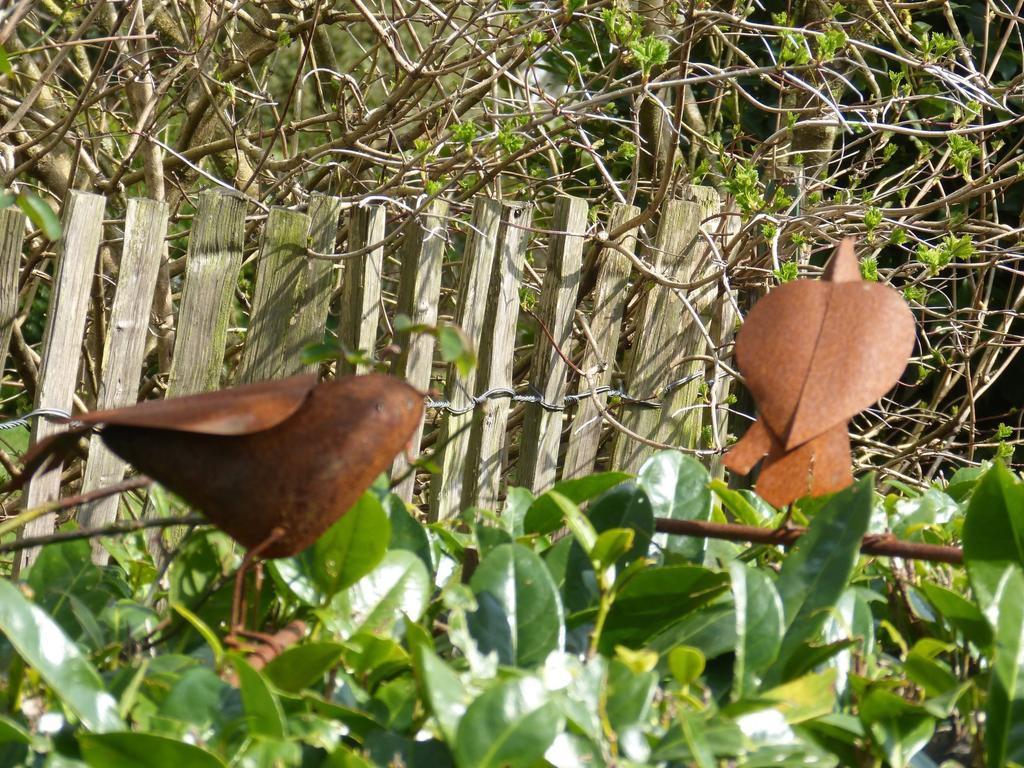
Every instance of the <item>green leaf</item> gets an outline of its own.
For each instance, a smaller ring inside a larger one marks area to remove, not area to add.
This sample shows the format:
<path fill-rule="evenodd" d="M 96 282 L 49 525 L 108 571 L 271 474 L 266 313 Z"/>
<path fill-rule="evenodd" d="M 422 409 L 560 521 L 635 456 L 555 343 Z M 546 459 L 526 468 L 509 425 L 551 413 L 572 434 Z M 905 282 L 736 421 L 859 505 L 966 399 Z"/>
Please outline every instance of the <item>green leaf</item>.
<path fill-rule="evenodd" d="M 425 527 L 410 514 L 404 502 L 397 496 L 390 493 L 384 500 L 384 505 L 389 517 L 391 528 L 391 535 L 388 549 L 397 550 L 405 550 L 417 555 L 427 568 L 428 572 L 433 573 L 433 564 L 430 541 Z"/>
<path fill-rule="evenodd" d="M 629 551 L 620 559 L 619 565 L 624 566 L 647 555 L 654 530 L 654 513 L 646 492 L 636 484 L 628 483 L 619 485 L 604 494 L 592 504 L 586 515 L 598 534 L 616 528 L 627 528 L 635 531 L 633 544 Z"/>
<path fill-rule="evenodd" d="M 681 645 L 672 649 L 668 655 L 668 663 L 669 669 L 676 681 L 683 686 L 687 686 L 693 683 L 703 674 L 706 664 L 705 655 L 698 649 L 690 646 Z"/>
<path fill-rule="evenodd" d="M 977 606 L 957 593 L 937 584 L 925 581 L 920 584 L 919 588 L 944 621 L 948 622 L 953 628 L 961 631 L 966 639 L 974 643 L 980 648 L 986 648 L 992 641 L 992 632 L 983 615 Z"/>
<path fill-rule="evenodd" d="M 51 240 L 57 240 L 61 237 L 62 231 L 61 223 L 54 212 L 42 199 L 31 193 L 26 192 L 18 194 L 16 202 L 32 223 L 41 229 L 45 237 Z"/>
<path fill-rule="evenodd" d="M 160 714 L 165 717 L 194 725 L 200 728 L 206 727 L 219 718 L 224 694 L 229 687 L 214 671 L 204 666 L 196 666 L 183 672 L 160 705 Z"/>
<path fill-rule="evenodd" d="M 712 508 L 708 472 L 700 462 L 677 451 L 666 450 L 657 452 L 644 462 L 638 474 L 637 483 L 647 496 L 654 516 L 674 519 L 706 521 L 710 519 Z M 668 536 L 665 549 L 693 562 L 702 563 L 708 540 L 696 537 Z"/>
<path fill-rule="evenodd" d="M 314 343 L 304 346 L 300 354 L 300 361 L 304 366 L 313 365 L 317 365 L 323 362 L 332 362 L 338 359 L 341 351 L 337 344 L 323 343 Z"/>
<path fill-rule="evenodd" d="M 187 621 L 202 637 L 210 647 L 213 653 L 215 663 L 219 664 L 224 654 L 223 648 L 216 634 L 199 616 L 183 605 L 176 603 L 172 603 L 170 607 Z"/>
<path fill-rule="evenodd" d="M 595 498 L 601 494 L 629 479 L 631 475 L 625 472 L 611 471 L 593 474 L 580 478 L 559 481 L 547 492 L 536 498 L 527 510 L 523 525 L 523 533 L 533 533 L 547 534 L 564 525 L 562 509 L 549 494 L 553 492 L 561 495 L 578 505 Z"/>
<path fill-rule="evenodd" d="M 476 367 L 477 358 L 471 341 L 462 329 L 455 325 L 447 323 L 442 323 L 437 330 L 438 348 L 442 358 L 445 362 L 454 364 L 460 376 L 465 377 Z"/>
<path fill-rule="evenodd" d="M 446 745 L 434 739 L 421 741 L 401 736 L 393 732 L 379 730 L 370 734 L 366 740 L 365 747 L 374 766 L 404 766 L 404 768 L 448 768 L 453 765 L 451 755 Z"/>
<path fill-rule="evenodd" d="M 80 734 L 78 740 L 86 763 L 97 768 L 184 768 L 225 768 L 225 763 L 206 750 L 179 740 L 149 733 L 122 732 L 102 734 Z"/>
<path fill-rule="evenodd" d="M 376 567 L 387 550 L 391 535 L 391 524 L 381 503 L 371 492 L 363 494 L 353 507 L 321 536 L 313 546 L 313 575 L 321 591 L 329 596 L 354 584 Z"/>
<path fill-rule="evenodd" d="M 627 528 L 612 528 L 602 532 L 598 537 L 590 556 L 596 567 L 600 569 L 606 568 L 614 564 L 629 551 L 633 544 L 635 530 Z"/>
<path fill-rule="evenodd" d="M 617 644 L 635 648 L 643 644 L 648 638 L 672 624 L 684 619 L 688 614 L 707 603 L 727 588 L 728 579 L 726 575 L 699 566 L 675 565 L 644 570 L 638 573 L 621 588 L 608 614 L 600 639 L 601 653 L 609 653 Z"/>
<path fill-rule="evenodd" d="M 28 744 L 32 742 L 31 734 L 21 725 L 6 717 L 0 716 L 0 743 L 8 744 L 13 743 Z"/>
<path fill-rule="evenodd" d="M 788 724 L 793 724 L 823 716 L 833 711 L 836 701 L 836 669 L 828 669 L 821 672 L 808 674 L 785 684 L 764 692 L 759 698 L 773 703 L 773 708 L 782 714 Z"/>
<path fill-rule="evenodd" d="M 874 689 L 860 702 L 860 714 L 873 740 L 889 764 L 894 768 L 903 768 L 909 765 L 912 758 L 926 746 L 934 733 L 935 721 L 924 709 L 907 702 L 898 696 L 885 690 Z"/>
<path fill-rule="evenodd" d="M 529 768 L 540 760 L 563 726 L 562 716 L 554 703 L 547 700 L 543 686 L 537 679 L 525 678 L 497 685 L 484 693 L 471 704 L 459 724 L 455 746 L 455 757 L 459 768 Z"/>
<path fill-rule="evenodd" d="M 265 668 L 264 674 L 277 689 L 290 693 L 298 693 L 320 680 L 342 655 L 345 646 L 331 642 L 310 642 L 299 645 L 291 646 L 270 661 Z"/>
<path fill-rule="evenodd" d="M 975 596 L 983 611 L 992 603 L 998 585 L 1008 565 L 1013 564 L 1024 566 L 1024 486 L 1001 463 L 996 462 L 980 480 L 971 498 L 963 525 L 962 537 L 965 563 Z"/>
<path fill-rule="evenodd" d="M 768 573 L 748 567 L 737 560 L 730 564 L 731 585 L 736 609 L 736 645 L 735 650 L 733 699 L 738 700 L 759 690 L 762 675 L 776 659 L 782 644 L 784 625 L 784 619 L 782 602 Z"/>
<path fill-rule="evenodd" d="M 645 720 L 649 712 L 651 701 L 657 687 L 658 675 L 653 671 L 638 673 L 618 659 L 610 659 L 608 667 L 608 671 L 602 696 L 604 705 L 603 709 L 613 729 L 617 732 L 638 724 Z"/>
<path fill-rule="evenodd" d="M 9 57 L 4 46 L 0 44 L 0 74 L 7 75 L 9 76 L 14 74 L 9 59 Z"/>
<path fill-rule="evenodd" d="M 1024 600 L 1024 574 L 1018 566 L 1008 566 L 998 584 L 986 614 L 994 629 L 994 649 L 992 661 L 992 672 L 985 718 L 986 732 L 987 764 L 991 766 L 1004 766 L 1010 763 L 1024 763 Z"/>
<path fill-rule="evenodd" d="M 750 491 L 730 489 L 726 483 L 720 480 L 714 479 L 709 482 L 708 486 L 721 501 L 725 507 L 740 523 L 755 526 L 761 526 L 775 515 L 775 509 Z"/>
<path fill-rule="evenodd" d="M 7 580 L 0 580 L 0 630 L 28 665 L 35 669 L 55 693 L 89 730 L 100 732 L 123 730 L 125 726 L 118 714 L 117 702 L 105 689 L 98 673 L 77 647 L 45 612 L 26 598 L 17 587 Z"/>
<path fill-rule="evenodd" d="M 482 560 L 470 583 L 478 603 L 478 610 L 467 616 L 469 629 L 482 652 L 497 651 L 500 663 L 516 666 L 527 667 L 541 663 L 550 652 L 563 647 L 565 638 L 563 610 L 557 589 L 544 562 L 531 550 L 519 544 L 505 544 L 494 549 Z"/>
<path fill-rule="evenodd" d="M 458 726 L 472 698 L 456 673 L 439 657 L 429 649 L 422 647 L 416 651 L 416 666 L 420 683 L 424 691 L 424 697 L 429 704 L 431 711 L 448 743 L 454 743 Z"/>
<path fill-rule="evenodd" d="M 90 544 L 86 541 L 75 541 L 56 544 L 42 548 L 38 558 L 25 579 L 32 590 L 35 602 L 45 611 L 71 636 L 80 639 L 87 628 L 85 622 L 95 621 L 92 617 L 99 614 L 113 596 L 103 583 L 103 575 L 92 561 Z M 75 598 L 83 601 L 86 610 L 76 615 L 74 604 Z"/>
<path fill-rule="evenodd" d="M 283 739 L 286 732 L 284 714 L 278 699 L 261 673 L 253 668 L 246 660 L 239 656 L 232 655 L 231 660 L 237 674 L 242 702 L 247 719 L 249 732 L 254 735 L 260 735 L 276 739 Z"/>
<path fill-rule="evenodd" d="M 836 494 L 821 508 L 783 564 L 776 586 L 783 605 L 786 629 L 777 661 L 764 677 L 769 685 L 784 682 L 786 666 L 791 656 L 803 646 L 804 641 L 817 636 L 828 615 L 846 588 L 858 556 L 861 540 L 865 533 L 871 516 L 873 489 L 873 476 L 869 475 L 850 487 Z"/>
<path fill-rule="evenodd" d="M 423 563 L 415 554 L 402 550 L 393 550 L 386 553 L 383 559 L 373 572 L 365 576 L 350 589 L 339 594 L 332 603 L 336 616 L 343 620 L 347 637 L 360 631 L 378 634 L 388 634 L 403 617 L 416 621 L 426 609 L 433 587 L 430 577 Z"/>

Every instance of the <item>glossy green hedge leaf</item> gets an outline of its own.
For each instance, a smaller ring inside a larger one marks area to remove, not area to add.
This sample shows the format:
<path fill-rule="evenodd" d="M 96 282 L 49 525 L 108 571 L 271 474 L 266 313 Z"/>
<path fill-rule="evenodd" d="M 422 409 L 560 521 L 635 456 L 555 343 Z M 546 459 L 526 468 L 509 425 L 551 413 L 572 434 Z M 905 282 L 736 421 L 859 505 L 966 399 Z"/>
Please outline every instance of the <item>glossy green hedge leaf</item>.
<path fill-rule="evenodd" d="M 494 549 L 482 560 L 470 582 L 478 604 L 477 610 L 467 616 L 469 630 L 482 652 L 497 651 L 500 663 L 525 667 L 540 664 L 551 651 L 563 648 L 565 637 L 563 610 L 558 591 L 544 562 L 531 550 L 519 544 L 505 544 Z"/>
<path fill-rule="evenodd" d="M 284 715 L 281 704 L 261 672 L 254 669 L 246 660 L 239 656 L 232 656 L 231 661 L 237 675 L 244 710 L 250 734 L 283 740 L 286 732 Z"/>
<path fill-rule="evenodd" d="M 698 650 L 709 660 L 734 651 L 736 646 L 734 608 L 730 595 L 727 600 L 720 599 L 716 602 L 691 613 L 657 633 L 647 641 L 647 647 L 664 655 L 678 645 L 692 646 Z"/>
<path fill-rule="evenodd" d="M 921 707 L 911 704 L 895 694 L 879 689 L 874 689 L 860 703 L 860 715 L 877 748 L 892 768 L 905 768 L 910 762 L 930 741 L 935 727 L 935 719 Z"/>
<path fill-rule="evenodd" d="M 388 545 L 389 549 L 399 549 L 411 552 L 419 557 L 426 567 L 429 573 L 433 573 L 434 568 L 429 537 L 424 526 L 412 517 L 403 501 L 397 496 L 393 494 L 388 494 L 384 501 L 384 507 L 388 514 L 391 528 L 390 540 Z"/>
<path fill-rule="evenodd" d="M 35 226 L 41 229 L 45 237 L 51 240 L 57 240 L 61 237 L 62 231 L 61 222 L 50 206 L 37 196 L 31 193 L 24 192 L 17 195 L 16 203 Z"/>
<path fill-rule="evenodd" d="M 80 640 L 93 635 L 94 646 L 102 644 L 102 638 L 97 641 L 95 628 L 91 633 L 89 625 L 109 601 L 113 599 L 113 593 L 103 584 L 103 574 L 92 561 L 90 544 L 86 541 L 72 541 L 42 547 L 39 556 L 29 571 L 26 580 L 33 593 L 35 603 L 51 616 L 71 637 Z M 79 601 L 80 609 L 76 611 L 75 600 Z"/>
<path fill-rule="evenodd" d="M 447 323 L 442 323 L 437 327 L 436 334 L 439 351 L 443 360 L 448 363 L 453 363 L 461 376 L 467 376 L 477 366 L 477 357 L 471 340 L 461 328 L 453 324 Z"/>
<path fill-rule="evenodd" d="M 432 581 L 423 563 L 416 555 L 404 550 L 393 550 L 387 552 L 378 566 L 349 589 L 338 594 L 331 606 L 333 617 L 342 623 L 347 637 L 359 632 L 388 634 L 404 616 L 417 621 L 427 606 L 433 587 Z"/>
<path fill-rule="evenodd" d="M 617 659 L 611 659 L 608 664 L 608 669 L 603 694 L 604 704 L 603 711 L 615 732 L 620 732 L 640 723 L 648 716 L 652 699 L 657 688 L 658 674 L 654 671 L 638 672 Z"/>
<path fill-rule="evenodd" d="M 963 525 L 962 537 L 965 562 L 975 596 L 984 611 L 994 598 L 997 586 L 1009 564 L 1024 566 L 1024 483 L 1020 482 L 998 461 L 982 477 L 972 495 Z"/>
<path fill-rule="evenodd" d="M 30 733 L 21 725 L 6 717 L 0 717 L 0 743 L 16 743 L 29 744 L 32 740 Z"/>
<path fill-rule="evenodd" d="M 675 565 L 643 570 L 630 579 L 619 591 L 606 620 L 600 639 L 600 651 L 609 654 L 617 644 L 633 648 L 638 647 L 654 634 L 683 619 L 693 611 L 709 602 L 726 589 L 728 584 L 728 575 L 697 566 Z"/>
<path fill-rule="evenodd" d="M 755 692 L 759 689 L 763 673 L 776 660 L 782 644 L 784 628 L 783 606 L 777 590 L 767 572 L 748 567 L 738 561 L 730 563 L 731 587 L 735 606 L 736 628 L 733 699 L 738 700 Z"/>
<path fill-rule="evenodd" d="M 547 699 L 542 683 L 532 678 L 524 678 L 496 685 L 477 698 L 468 708 L 459 725 L 455 745 L 455 755 L 458 768 L 530 768 L 540 760 L 564 725 L 557 705 Z"/>
<path fill-rule="evenodd" d="M 635 535 L 635 530 L 627 528 L 611 528 L 600 533 L 590 554 L 591 559 L 597 568 L 606 568 L 613 565 L 632 548 Z"/>
<path fill-rule="evenodd" d="M 773 702 L 774 708 L 782 714 L 788 724 L 795 724 L 823 716 L 833 711 L 836 703 L 836 669 L 827 669 L 821 672 L 811 673 L 764 692 L 759 698 Z"/>
<path fill-rule="evenodd" d="M 404 768 L 452 768 L 454 764 L 451 753 L 447 745 L 437 740 L 415 740 L 390 731 L 378 730 L 368 735 L 365 745 L 373 766 L 404 766 Z"/>
<path fill-rule="evenodd" d="M 987 765 L 993 768 L 1013 763 L 1024 763 L 1024 599 L 1024 573 L 1017 565 L 1010 565 L 998 583 L 986 615 L 994 628 L 994 642 L 993 663 L 985 718 L 986 732 Z"/>
<path fill-rule="evenodd" d="M 731 489 L 723 480 L 713 479 L 708 484 L 709 489 L 719 498 L 726 509 L 742 524 L 757 526 L 762 525 L 773 517 L 776 513 L 774 508 L 755 494 L 747 490 L 739 490 Z"/>
<path fill-rule="evenodd" d="M 804 642 L 818 634 L 831 609 L 845 591 L 858 556 L 861 542 L 871 517 L 874 477 L 869 475 L 848 488 L 836 494 L 821 508 L 784 562 L 776 584 L 783 605 L 786 629 L 777 661 L 764 677 L 767 684 L 777 684 L 784 681 L 786 667 L 791 656 L 802 648 Z"/>
<path fill-rule="evenodd" d="M 668 655 L 668 666 L 671 673 L 676 682 L 685 687 L 694 683 L 704 672 L 706 665 L 706 658 L 700 650 L 694 647 L 684 645 L 680 645 L 671 649 Z"/>
<path fill-rule="evenodd" d="M 149 733 L 122 732 L 102 734 L 80 734 L 78 740 L 86 763 L 94 768 L 196 768 L 225 768 L 225 763 L 207 750 L 175 739 Z"/>
<path fill-rule="evenodd" d="M 45 612 L 27 599 L 15 585 L 6 580 L 0 580 L 0 630 L 28 665 L 35 669 L 63 702 L 80 720 L 87 729 L 99 732 L 123 730 L 125 726 L 118 714 L 117 702 L 105 689 L 98 673 L 77 647 Z"/>
<path fill-rule="evenodd" d="M 673 450 L 658 451 L 644 462 L 638 474 L 637 483 L 648 499 L 654 516 L 674 519 L 706 521 L 710 519 L 712 510 L 712 496 L 708 484 L 709 479 L 708 472 L 698 460 Z M 702 563 L 708 540 L 699 537 L 667 536 L 666 550 L 694 562 Z"/>
<path fill-rule="evenodd" d="M 595 498 L 633 476 L 627 473 L 616 471 L 591 474 L 581 478 L 558 481 L 549 491 L 536 498 L 528 508 L 523 523 L 523 532 L 545 534 L 556 530 L 564 524 L 562 509 L 550 495 L 551 491 L 561 495 L 578 505 Z"/>
<path fill-rule="evenodd" d="M 958 593 L 935 583 L 925 581 L 920 584 L 919 588 L 938 613 L 940 619 L 946 622 L 953 628 L 963 633 L 965 638 L 981 648 L 987 647 L 992 641 L 992 631 L 978 607 Z"/>
<path fill-rule="evenodd" d="M 217 719 L 222 705 L 222 699 L 229 687 L 214 671 L 205 666 L 196 666 L 184 671 L 171 685 L 170 690 L 160 706 L 159 711 L 162 716 L 204 728 Z"/>
<path fill-rule="evenodd" d="M 472 698 L 456 673 L 438 656 L 429 649 L 421 647 L 417 649 L 416 658 L 417 676 L 424 692 L 424 697 L 430 706 L 430 710 L 448 743 L 454 743 L 458 726 Z"/>
<path fill-rule="evenodd" d="M 344 516 L 330 527 L 313 546 L 313 575 L 321 591 L 329 596 L 354 584 L 374 569 L 384 556 L 391 538 L 391 524 L 381 503 L 372 493 L 366 492 Z"/>
<path fill-rule="evenodd" d="M 646 492 L 636 483 L 624 483 L 605 493 L 590 506 L 587 516 L 594 529 L 598 534 L 614 528 L 627 528 L 635 531 L 632 548 L 619 560 L 619 566 L 625 566 L 637 559 L 647 555 L 654 530 L 654 512 Z"/>
<path fill-rule="evenodd" d="M 344 646 L 331 642 L 308 642 L 289 647 L 269 662 L 264 670 L 265 675 L 277 689 L 290 693 L 299 693 L 323 678 L 326 672 L 338 661 L 344 650 Z"/>
<path fill-rule="evenodd" d="M 685 723 L 681 720 L 670 727 L 656 747 L 652 757 L 656 761 L 672 760 L 688 766 L 697 763 L 707 765 L 713 756 L 720 761 L 738 756 L 748 749 L 749 745 L 742 732 L 735 722 L 720 715 L 712 716 L 707 713 L 679 713 L 685 716 Z M 712 761 L 709 765 L 719 765 Z"/>

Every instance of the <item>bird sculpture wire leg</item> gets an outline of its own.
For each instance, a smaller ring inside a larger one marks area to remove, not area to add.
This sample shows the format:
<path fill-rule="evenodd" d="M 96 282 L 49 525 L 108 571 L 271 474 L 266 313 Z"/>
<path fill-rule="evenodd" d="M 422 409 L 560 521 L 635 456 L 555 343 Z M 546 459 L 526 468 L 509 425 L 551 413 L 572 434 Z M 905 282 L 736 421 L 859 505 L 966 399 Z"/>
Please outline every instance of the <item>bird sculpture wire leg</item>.
<path fill-rule="evenodd" d="M 246 552 L 236 574 L 231 614 L 231 623 L 229 633 L 224 642 L 237 647 L 241 645 L 240 638 L 256 639 L 273 645 L 275 641 L 267 634 L 245 629 L 245 583 L 247 572 L 264 552 L 287 533 L 282 527 L 276 527 L 263 542 Z"/>

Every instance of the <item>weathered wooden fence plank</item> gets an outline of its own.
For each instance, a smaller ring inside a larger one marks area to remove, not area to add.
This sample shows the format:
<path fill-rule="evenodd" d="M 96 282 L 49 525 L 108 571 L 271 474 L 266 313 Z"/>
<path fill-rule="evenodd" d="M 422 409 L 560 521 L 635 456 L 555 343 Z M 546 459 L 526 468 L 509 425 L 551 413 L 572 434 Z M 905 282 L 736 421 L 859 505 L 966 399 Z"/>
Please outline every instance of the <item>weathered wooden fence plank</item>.
<path fill-rule="evenodd" d="M 249 327 L 236 381 L 241 384 L 285 377 L 289 371 L 301 369 L 300 350 L 287 347 L 288 335 L 301 306 L 304 273 L 307 265 L 306 241 L 310 220 L 305 214 L 275 206 L 270 211 L 263 234 L 252 301 Z"/>
<path fill-rule="evenodd" d="M 680 378 L 675 375 L 680 359 L 688 354 L 681 342 L 680 325 L 685 307 L 673 289 L 655 284 L 649 290 L 642 304 L 634 335 L 626 386 L 627 391 L 640 398 L 662 400 L 665 388 Z M 654 247 L 643 249 L 642 257 L 659 272 L 676 281 L 688 280 L 689 252 L 699 231 L 701 208 L 695 203 L 671 199 L 663 207 Z M 616 437 L 613 468 L 635 472 L 652 452 L 650 447 L 620 432 Z M 655 439 L 659 432 L 663 410 L 628 406 L 622 414 L 621 423 L 636 434 Z"/>
<path fill-rule="evenodd" d="M 587 201 L 579 198 L 561 196 L 556 202 L 548 251 L 548 261 L 537 314 L 541 327 L 537 327 L 536 344 L 529 380 L 537 389 L 545 402 L 561 404 L 566 396 L 568 367 L 563 355 L 568 355 L 579 286 L 588 211 Z M 550 412 L 540 406 L 528 408 L 524 418 L 517 472 L 517 484 L 538 492 L 547 488 L 555 482 L 564 412 Z M 545 328 L 552 338 L 547 338 Z"/>
<path fill-rule="evenodd" d="M 315 362 L 303 365 L 301 361 L 302 352 L 308 345 L 323 343 L 330 303 L 335 281 L 335 262 L 320 258 L 311 257 L 305 259 L 296 294 L 298 306 L 294 321 L 289 331 L 285 344 L 289 360 L 294 361 L 294 367 L 286 366 L 284 374 L 289 375 L 302 372 L 311 373 L 316 371 L 319 365 Z M 311 249 L 320 254 L 334 254 L 342 201 L 335 197 L 319 194 L 312 194 L 309 205 L 310 228 L 309 241 Z"/>
<path fill-rule="evenodd" d="M 520 302 L 519 293 L 531 217 L 531 207 L 520 203 L 504 203 L 490 285 L 487 295 L 484 325 L 477 347 L 480 351 L 476 388 L 478 395 L 491 389 L 512 387 L 512 367 Z M 469 446 L 462 470 L 465 475 L 461 507 L 478 506 L 497 510 L 500 483 L 508 446 L 507 424 L 511 403 L 508 399 L 494 399 L 484 404 L 474 412 Z"/>
<path fill-rule="evenodd" d="M 735 333 L 739 317 L 737 291 L 727 284 L 726 280 L 720 280 L 711 323 L 711 335 L 715 343 L 714 360 L 708 367 L 707 377 L 711 383 L 711 401 L 715 416 L 712 426 L 715 439 L 715 448 L 722 449 L 726 447 L 730 423 L 728 403 L 735 381 L 731 375 L 727 374 L 722 365 L 732 365 Z M 731 241 L 741 230 L 741 219 L 734 200 L 723 203 L 723 216 L 720 228 L 722 253 L 727 254 L 731 252 Z M 725 477 L 725 468 L 720 454 L 711 457 L 709 471 L 712 477 L 720 479 Z"/>
<path fill-rule="evenodd" d="M 97 399 L 97 409 L 111 409 L 134 404 L 137 400 L 140 376 L 145 354 L 150 314 L 168 222 L 168 205 L 163 201 L 130 199 L 127 207 L 123 249 L 103 352 L 102 378 Z M 123 479 L 126 464 L 105 446 L 97 434 L 90 438 L 89 458 L 85 468 L 82 491 L 86 492 L 118 482 Z M 120 497 L 113 496 L 81 506 L 77 518 L 83 527 L 98 527 L 112 522 L 116 517 Z M 93 539 L 93 557 L 98 561 L 105 559 L 105 551 L 98 539 Z"/>
<path fill-rule="evenodd" d="M 374 355 L 380 314 L 380 302 L 384 246 L 379 245 L 363 255 L 346 259 L 343 276 L 342 304 L 339 325 L 339 337 L 343 350 L 349 353 L 364 353 L 371 357 Z M 354 209 L 351 217 L 348 250 L 354 252 L 368 248 L 382 242 L 385 236 L 386 208 L 381 205 L 370 205 Z M 367 373 L 372 367 L 365 363 L 352 364 L 343 355 L 338 364 L 339 375 Z"/>
<path fill-rule="evenodd" d="M 16 208 L 10 207 L 0 210 L 0 376 L 4 367 L 15 321 L 18 314 L 18 288 L 19 270 L 25 233 L 25 215 Z"/>
<path fill-rule="evenodd" d="M 668 327 L 677 345 L 678 355 L 672 363 L 671 374 L 673 382 L 680 382 L 663 402 L 655 435 L 656 440 L 686 449 L 710 447 L 710 442 L 702 447 L 704 427 L 711 424 L 707 404 L 710 399 L 709 383 L 706 377 L 709 350 L 712 344 L 709 333 L 712 322 L 713 306 L 718 293 L 718 281 L 714 279 L 713 250 L 707 245 L 704 222 L 721 213 L 721 200 L 716 190 L 706 186 L 690 186 L 683 193 L 683 197 L 699 205 L 699 223 L 684 251 L 674 278 L 680 282 L 703 283 L 689 290 L 671 291 L 666 306 L 669 313 Z M 709 225 L 714 228 L 719 223 L 716 218 Z"/>
<path fill-rule="evenodd" d="M 217 189 L 200 193 L 189 242 L 185 280 L 178 318 L 177 334 L 169 377 L 167 396 L 172 397 L 193 394 L 218 388 L 220 384 L 224 353 L 235 288 L 243 256 L 245 201 L 241 195 Z"/>
<path fill-rule="evenodd" d="M 406 315 L 413 325 L 434 326 L 437 322 L 443 260 L 446 244 L 445 224 L 448 211 L 448 203 L 442 200 L 433 200 L 421 214 L 418 221 L 411 223 L 402 248 L 397 312 Z M 394 374 L 405 379 L 413 386 L 422 391 L 429 389 L 436 337 L 428 333 L 411 334 L 399 332 L 396 339 L 401 351 Z M 411 473 L 392 490 L 405 501 L 411 501 L 415 477 Z M 399 455 L 393 464 L 392 477 L 397 478 L 409 470 L 409 464 L 404 455 Z M 414 455 L 419 451 L 423 428 L 422 422 L 410 439 L 410 452 Z"/>
<path fill-rule="evenodd" d="M 485 304 L 501 228 L 505 205 L 494 200 L 478 197 L 475 202 L 463 256 L 456 307 L 456 323 L 473 343 L 478 345 L 485 318 Z M 437 443 L 441 448 L 439 472 L 431 477 L 429 515 L 431 520 L 448 519 L 458 514 L 463 494 L 465 460 L 470 438 L 468 427 L 473 421 L 473 411 L 462 414 L 448 414 L 442 422 Z M 462 376 L 453 365 L 449 365 L 446 377 L 445 397 L 454 408 L 469 406 L 476 390 L 477 368 Z"/>
<path fill-rule="evenodd" d="M 79 373 L 84 333 L 90 294 L 102 230 L 105 200 L 102 196 L 72 190 L 66 200 L 62 220 L 63 234 L 57 248 L 55 271 L 45 332 L 35 407 L 71 410 Z M 32 508 L 58 498 L 63 464 L 56 461 L 51 467 L 32 478 L 26 485 L 24 496 L 24 508 Z M 30 522 L 20 529 L 21 535 L 27 537 L 45 535 L 54 531 L 54 517 L 49 515 Z M 60 430 L 60 426 L 43 419 L 37 419 L 32 430 L 32 444 Z M 38 549 L 29 549 L 16 554 L 14 561 L 15 572 L 35 561 Z"/>
<path fill-rule="evenodd" d="M 617 240 L 618 249 L 610 247 L 601 250 L 594 290 L 593 307 L 589 321 L 589 330 L 595 346 L 588 342 L 581 363 L 581 370 L 588 373 L 589 379 L 581 376 L 577 383 L 577 392 L 609 385 L 614 370 L 632 261 L 627 254 L 634 254 L 636 245 L 636 230 L 630 230 Z M 594 470 L 602 429 L 601 409 L 607 401 L 606 394 L 598 394 L 580 401 L 573 420 L 562 471 L 563 480 L 587 476 Z M 608 224 L 609 231 L 613 231 L 639 214 L 640 209 L 635 206 L 620 204 L 613 208 Z"/>

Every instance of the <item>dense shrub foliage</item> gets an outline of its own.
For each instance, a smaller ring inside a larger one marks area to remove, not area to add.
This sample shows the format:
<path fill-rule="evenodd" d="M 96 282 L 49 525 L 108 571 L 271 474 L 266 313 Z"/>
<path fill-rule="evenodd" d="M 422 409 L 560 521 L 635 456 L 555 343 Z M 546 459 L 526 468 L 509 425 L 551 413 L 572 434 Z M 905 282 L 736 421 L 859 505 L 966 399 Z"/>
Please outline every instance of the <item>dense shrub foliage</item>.
<path fill-rule="evenodd" d="M 832 497 L 796 506 L 793 519 L 810 527 L 793 550 L 654 534 L 654 518 L 735 519 L 766 527 L 780 522 L 777 513 L 747 491 L 731 491 L 676 451 L 651 457 L 636 479 L 610 472 L 562 483 L 539 497 L 513 488 L 503 516 L 470 509 L 456 525 L 422 525 L 381 485 L 300 557 L 267 563 L 262 594 L 249 593 L 250 624 L 274 629 L 303 620 L 309 632 L 263 665 L 222 643 L 238 554 L 224 536 L 209 528 L 194 529 L 164 573 L 149 557 L 141 536 L 110 540 L 111 565 L 96 568 L 83 541 L 49 546 L 22 581 L 0 581 L 2 700 L 0 764 L 61 766 L 459 766 L 915 765 L 1006 765 L 1024 760 L 1024 607 L 1023 481 L 1001 466 L 960 473 L 945 487 L 878 497 L 868 478 Z M 967 568 L 859 556 L 861 536 L 888 527 L 910 540 L 944 544 L 963 537 Z"/>

